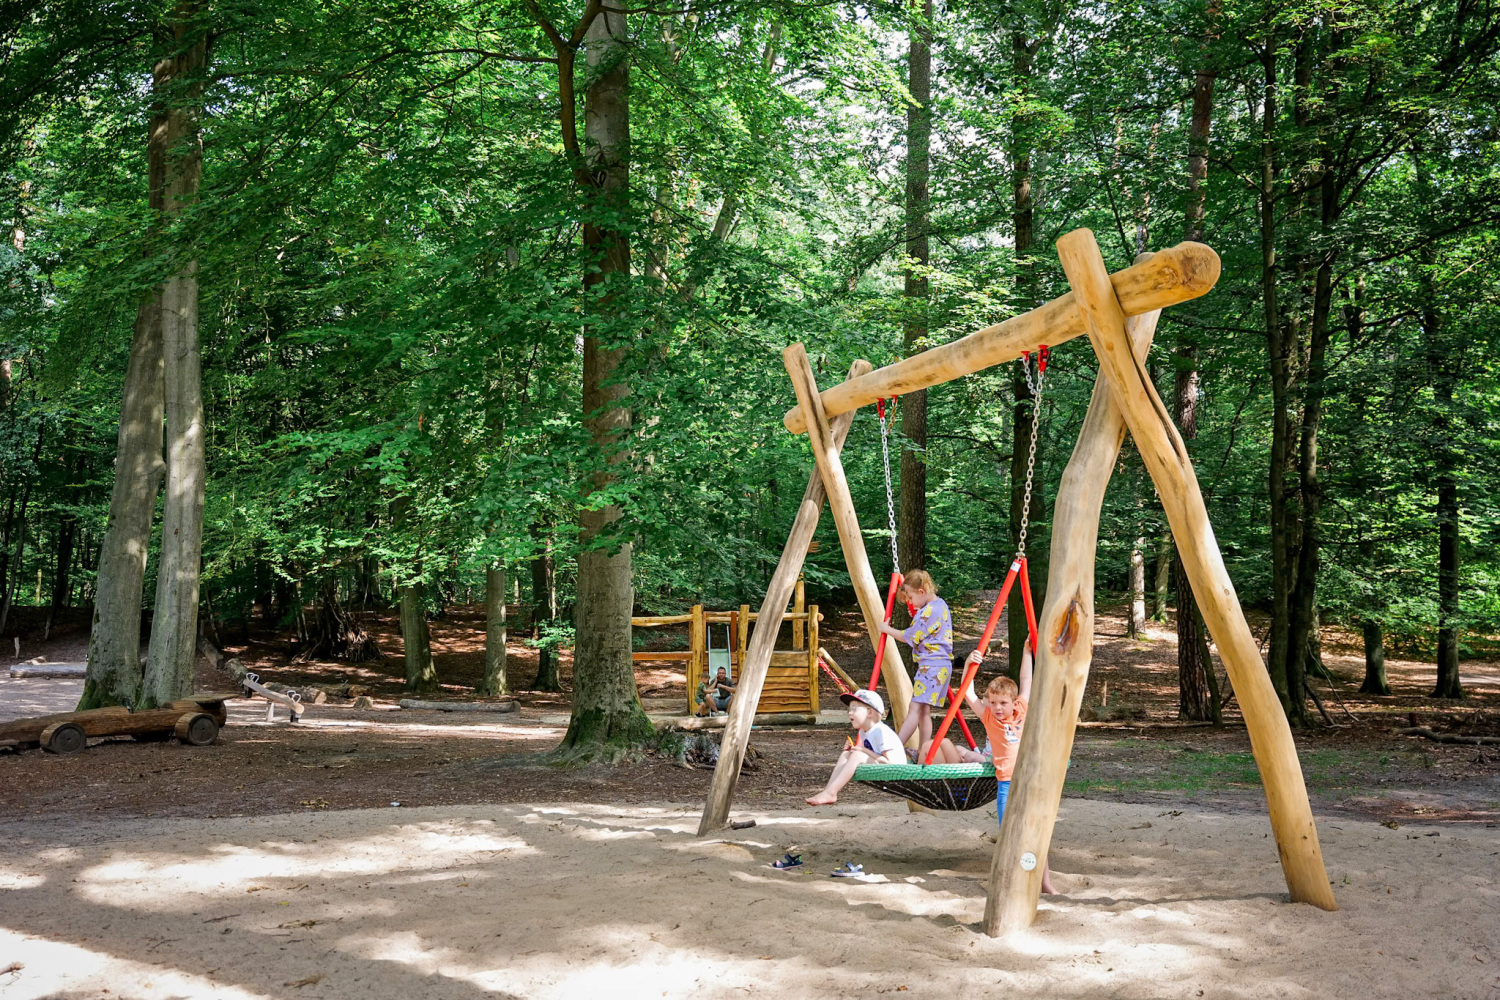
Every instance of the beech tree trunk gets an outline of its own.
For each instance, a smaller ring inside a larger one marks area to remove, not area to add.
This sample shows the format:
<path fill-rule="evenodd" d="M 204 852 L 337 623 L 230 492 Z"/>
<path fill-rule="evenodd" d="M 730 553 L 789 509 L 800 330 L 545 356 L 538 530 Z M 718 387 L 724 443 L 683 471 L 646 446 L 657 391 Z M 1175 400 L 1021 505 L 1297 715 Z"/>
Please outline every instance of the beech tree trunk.
<path fill-rule="evenodd" d="M 426 595 L 424 582 L 418 581 L 400 587 L 400 622 L 403 639 L 406 676 L 404 690 L 409 693 L 429 694 L 438 688 L 438 679 L 431 653 L 430 636 L 426 614 Z"/>
<path fill-rule="evenodd" d="M 1137 537 L 1130 553 L 1129 566 L 1129 609 L 1127 625 L 1127 631 L 1130 638 L 1138 638 L 1144 631 L 1146 615 L 1145 592 L 1145 561 L 1144 552 L 1147 542 L 1145 536 Z"/>
<path fill-rule="evenodd" d="M 1151 616 L 1153 620 L 1160 622 L 1166 621 L 1170 602 L 1171 568 L 1175 553 L 1175 545 L 1169 529 L 1158 537 L 1153 587 L 1153 602 Z"/>
<path fill-rule="evenodd" d="M 197 261 L 190 259 L 181 272 L 169 279 L 162 290 L 160 309 L 166 444 L 166 482 L 157 590 L 143 686 L 143 706 L 157 706 L 191 694 L 197 645 L 204 493 L 206 470 L 198 317 Z M 153 80 L 174 93 L 166 115 L 167 172 L 163 210 L 169 219 L 196 200 L 201 176 L 202 149 L 198 126 L 198 109 L 208 57 L 208 38 L 195 23 L 198 14 L 194 0 L 184 0 L 173 17 L 174 53 L 156 64 Z"/>
<path fill-rule="evenodd" d="M 1360 694 L 1385 695 L 1391 694 L 1391 689 L 1387 679 L 1382 627 L 1380 622 L 1367 618 L 1361 622 L 1364 646 L 1365 673 L 1363 682 L 1359 690 Z"/>
<path fill-rule="evenodd" d="M 121 705 L 133 707 L 139 702 L 143 675 L 139 657 L 144 582 L 157 494 L 165 469 L 162 453 L 163 413 L 163 371 L 159 291 L 138 308 L 123 393 L 113 488 L 107 525 L 100 548 L 86 679 L 78 710 Z M 164 160 L 165 125 L 159 117 L 153 121 L 150 146 L 153 177 Z"/>
<path fill-rule="evenodd" d="M 630 425 L 626 385 L 614 377 L 626 358 L 628 345 L 609 328 L 628 314 L 631 245 L 628 232 L 613 228 L 615 218 L 628 211 L 629 125 L 629 46 L 625 13 L 605 11 L 594 18 L 586 32 L 586 60 L 591 81 L 585 95 L 585 165 L 592 216 L 584 225 L 584 285 L 591 321 L 584 342 L 583 405 L 598 467 L 592 476 L 591 491 L 607 488 L 616 478 L 613 468 L 626 460 L 620 441 Z M 560 751 L 571 756 L 591 757 L 602 751 L 613 759 L 654 736 L 654 728 L 641 706 L 633 669 L 630 619 L 633 606 L 632 547 L 626 533 L 620 530 L 621 508 L 611 505 L 582 511 L 578 562 L 573 711 Z"/>
<path fill-rule="evenodd" d="M 906 300 L 904 344 L 907 355 L 919 353 L 928 334 L 927 314 L 929 283 L 925 269 L 929 263 L 931 100 L 931 30 L 925 25 L 912 27 L 909 42 L 909 89 L 913 102 L 907 109 L 907 135 L 905 227 L 907 267 L 904 289 Z M 927 494 L 925 449 L 927 442 L 927 392 L 924 388 L 901 398 L 903 444 L 900 462 L 900 494 L 898 544 L 904 569 L 926 567 Z M 929 25 L 933 14 L 932 0 L 923 0 L 921 14 Z"/>
<path fill-rule="evenodd" d="M 504 565 L 487 566 L 485 599 L 486 607 L 486 639 L 484 676 L 476 689 L 477 694 L 490 696 L 506 696 L 511 692 L 506 672 L 507 662 L 507 577 Z"/>

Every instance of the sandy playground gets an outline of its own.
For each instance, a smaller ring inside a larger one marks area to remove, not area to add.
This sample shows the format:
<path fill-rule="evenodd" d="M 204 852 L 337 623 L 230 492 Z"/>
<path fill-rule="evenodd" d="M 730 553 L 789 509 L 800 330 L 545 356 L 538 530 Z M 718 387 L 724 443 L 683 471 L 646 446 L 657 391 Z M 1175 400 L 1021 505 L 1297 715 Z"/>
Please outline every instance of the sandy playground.
<path fill-rule="evenodd" d="M 208 820 L 156 819 L 1 825 L 0 998 L 379 998 L 802 997 L 909 996 L 1478 998 L 1500 996 L 1500 829 L 1476 825 L 1384 827 L 1370 820 L 1321 818 L 1322 842 L 1343 910 L 1332 914 L 1287 903 L 1265 817 L 1080 800 L 1065 800 L 1053 857 L 1063 894 L 1045 902 L 1034 930 L 1000 942 L 979 933 L 993 813 L 911 815 L 895 799 L 888 803 L 758 814 L 758 826 L 713 842 L 695 839 L 696 806 L 504 805 L 398 808 Z M 764 867 L 792 843 L 804 847 L 809 867 L 786 875 Z M 826 874 L 843 860 L 861 860 L 875 876 L 868 884 L 836 880 Z"/>

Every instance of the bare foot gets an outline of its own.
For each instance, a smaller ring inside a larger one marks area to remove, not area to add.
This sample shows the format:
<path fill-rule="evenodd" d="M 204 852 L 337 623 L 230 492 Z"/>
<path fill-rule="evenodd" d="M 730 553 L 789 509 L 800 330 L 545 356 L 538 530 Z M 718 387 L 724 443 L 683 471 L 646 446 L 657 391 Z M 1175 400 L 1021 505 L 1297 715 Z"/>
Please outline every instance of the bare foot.
<path fill-rule="evenodd" d="M 806 803 L 813 806 L 831 805 L 837 803 L 837 795 L 825 791 L 805 799 Z"/>
<path fill-rule="evenodd" d="M 1048 895 L 1057 894 L 1057 891 L 1049 878 L 1044 878 L 1041 888 L 1041 892 Z"/>

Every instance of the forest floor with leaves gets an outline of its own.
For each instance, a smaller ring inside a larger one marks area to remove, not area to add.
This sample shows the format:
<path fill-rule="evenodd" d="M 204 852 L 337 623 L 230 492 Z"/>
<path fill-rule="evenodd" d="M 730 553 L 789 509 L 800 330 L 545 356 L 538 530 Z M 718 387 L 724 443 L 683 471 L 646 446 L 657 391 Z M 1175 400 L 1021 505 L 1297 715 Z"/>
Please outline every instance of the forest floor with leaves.
<path fill-rule="evenodd" d="M 539 759 L 566 731 L 571 662 L 562 656 L 563 693 L 526 692 L 536 669 L 536 653 L 513 631 L 508 672 L 521 706 L 514 714 L 484 715 L 395 709 L 401 686 L 401 642 L 393 614 L 362 614 L 386 656 L 370 663 L 295 662 L 295 646 L 283 632 L 251 630 L 248 641 L 224 645 L 264 679 L 296 686 L 350 684 L 371 694 L 373 709 L 330 703 L 310 706 L 301 724 L 265 724 L 263 702 L 237 702 L 217 744 L 203 748 L 112 740 L 69 758 L 34 752 L 0 756 L 0 812 L 30 816 L 227 816 L 302 810 L 544 801 L 638 803 L 702 801 L 711 771 L 656 755 L 610 767 L 558 768 Z M 1355 695 L 1363 668 L 1358 645 L 1328 628 L 1324 655 L 1335 681 L 1316 681 L 1335 722 L 1298 732 L 1297 741 L 1316 809 L 1397 823 L 1430 820 L 1500 825 L 1500 746 L 1453 745 L 1394 732 L 1415 725 L 1468 734 L 1500 735 L 1500 663 L 1466 662 L 1462 671 L 1470 696 L 1461 703 L 1426 699 L 1432 668 L 1418 661 L 1392 658 L 1387 669 L 1395 694 L 1378 698 Z M 1129 639 L 1119 607 L 1101 610 L 1084 716 L 1075 745 L 1065 794 L 1074 797 L 1259 811 L 1265 806 L 1244 728 L 1230 702 L 1222 729 L 1176 723 L 1175 634 L 1167 624 L 1152 624 L 1143 638 Z M 825 725 L 758 729 L 751 740 L 757 752 L 739 785 L 738 811 L 800 806 L 801 798 L 821 785 L 841 734 Z M 432 647 L 443 686 L 437 699 L 469 700 L 483 666 L 483 608 L 463 605 L 432 621 Z M 845 611 L 825 621 L 822 642 L 856 678 L 869 671 L 870 658 L 856 614 Z M 52 700 L 25 697 L 45 682 L 0 680 L 0 718 L 68 709 L 72 681 L 53 681 Z M 681 670 L 643 668 L 637 673 L 644 704 L 655 716 L 682 714 L 685 696 Z M 88 622 L 81 616 L 61 623 L 45 646 L 23 631 L 23 655 L 81 659 Z M 956 615 L 959 636 L 979 632 L 984 595 Z M 228 677 L 200 660 L 199 690 L 232 688 Z M 852 802 L 881 802 L 880 794 L 855 785 L 844 796 Z M 820 694 L 825 713 L 842 708 L 826 676 Z M 650 633 L 658 645 L 669 645 L 674 637 Z"/>

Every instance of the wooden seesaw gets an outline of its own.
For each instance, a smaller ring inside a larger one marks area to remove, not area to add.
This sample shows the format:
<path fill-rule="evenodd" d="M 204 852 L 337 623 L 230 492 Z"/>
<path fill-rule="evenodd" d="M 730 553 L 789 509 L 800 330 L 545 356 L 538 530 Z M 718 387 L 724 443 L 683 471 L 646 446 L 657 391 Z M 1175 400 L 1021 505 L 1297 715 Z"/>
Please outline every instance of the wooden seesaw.
<path fill-rule="evenodd" d="M 1292 734 L 1223 562 L 1185 445 L 1143 365 L 1162 308 L 1207 294 L 1219 278 L 1220 259 L 1209 246 L 1190 242 L 1138 258 L 1131 267 L 1109 275 L 1092 231 L 1080 228 L 1059 239 L 1056 249 L 1073 291 L 1024 314 L 874 371 L 858 361 L 848 380 L 820 393 L 802 344 L 792 344 L 782 355 L 799 402 L 783 418 L 789 432 L 808 434 L 816 468 L 760 610 L 763 618 L 785 611 L 826 494 L 872 643 L 883 641 L 877 627 L 883 612 L 839 455 L 853 411 L 882 399 L 934 386 L 1087 335 L 1101 367 L 1084 424 L 1060 484 L 1055 506 L 1047 593 L 1039 623 L 1041 639 L 1031 702 L 992 865 L 983 930 L 992 937 L 1030 926 L 1035 913 L 1092 654 L 1094 627 L 1094 562 L 1103 495 L 1128 429 L 1159 493 L 1186 572 L 1210 633 L 1218 645 L 1244 718 L 1263 785 L 1283 871 L 1292 900 L 1336 910 Z M 769 660 L 770 643 L 752 643 L 746 656 L 698 834 L 705 837 L 725 827 Z M 911 694 L 903 670 L 893 670 L 892 703 L 900 717 Z"/>

